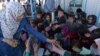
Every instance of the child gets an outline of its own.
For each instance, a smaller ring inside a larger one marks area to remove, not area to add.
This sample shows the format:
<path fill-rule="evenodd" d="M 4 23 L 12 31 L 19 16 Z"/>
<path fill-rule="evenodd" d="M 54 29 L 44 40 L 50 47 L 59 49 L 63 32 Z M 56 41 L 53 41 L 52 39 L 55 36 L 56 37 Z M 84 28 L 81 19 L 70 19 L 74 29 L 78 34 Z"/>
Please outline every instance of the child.
<path fill-rule="evenodd" d="M 48 34 L 48 38 L 51 39 L 58 39 L 56 37 L 56 33 L 60 32 L 59 31 L 59 29 L 55 28 L 56 23 L 55 23 L 53 24 L 52 24 L 50 28 L 47 32 Z M 52 46 L 48 43 L 46 43 L 46 47 L 44 52 L 43 55 L 44 55 L 46 50 L 49 50 L 51 56 L 53 55 L 57 55 L 56 54 L 50 51 L 51 47 Z"/>
<path fill-rule="evenodd" d="M 57 13 L 56 21 L 59 23 L 57 24 L 62 24 L 66 23 L 66 18 L 64 14 L 63 10 L 59 9 L 61 10 L 58 10 L 58 15 Z"/>
<path fill-rule="evenodd" d="M 25 53 L 24 56 L 31 56 L 31 54 L 30 49 L 31 51 L 30 46 L 30 38 L 26 41 L 25 45 L 26 45 Z"/>
<path fill-rule="evenodd" d="M 34 21 L 38 24 L 43 22 L 42 16 L 42 12 L 37 12 L 36 17 L 36 19 Z"/>
<path fill-rule="evenodd" d="M 69 33 L 67 34 L 71 37 L 69 38 L 76 38 L 77 36 L 77 29 L 79 28 L 78 24 L 75 23 L 75 19 L 73 15 L 68 15 L 68 19 L 65 21 L 67 22 L 66 25 L 68 28 Z"/>
<path fill-rule="evenodd" d="M 86 19 L 86 13 L 84 12 L 79 8 L 76 10 L 77 15 L 77 19 L 79 19 L 83 22 L 81 23 L 85 23 Z"/>
<path fill-rule="evenodd" d="M 87 18 L 86 23 L 87 21 L 87 26 L 90 27 L 94 25 L 95 25 L 97 18 L 95 15 L 89 15 Z"/>
<path fill-rule="evenodd" d="M 25 43 L 28 38 L 29 37 L 27 32 L 24 30 L 22 30 L 21 34 L 20 32 L 20 37 L 22 42 Z"/>
<path fill-rule="evenodd" d="M 33 50 L 34 54 L 33 52 L 34 56 L 38 56 L 39 43 L 38 39 L 34 37 L 36 36 L 29 34 L 30 40 L 30 45 L 32 48 L 30 49 L 33 49 L 29 51 L 32 51 Z M 29 21 L 29 22 L 31 26 L 37 30 L 38 30 L 38 28 L 35 23 L 31 18 Z"/>
<path fill-rule="evenodd" d="M 88 27 L 88 29 L 91 33 L 92 31 L 98 28 L 95 24 L 96 22 L 97 17 L 94 15 L 89 15 L 86 21 L 86 24 L 84 25 L 87 29 Z"/>
<path fill-rule="evenodd" d="M 43 23 L 45 27 L 49 26 L 51 22 L 51 17 L 50 13 L 46 13 L 44 18 Z"/>
<path fill-rule="evenodd" d="M 85 29 L 80 29 L 79 33 L 80 37 L 81 37 L 80 42 L 81 47 L 86 47 L 84 48 L 90 49 L 91 44 L 92 46 L 93 40 L 94 39 L 92 35 L 88 30 L 88 29 L 83 28 Z"/>

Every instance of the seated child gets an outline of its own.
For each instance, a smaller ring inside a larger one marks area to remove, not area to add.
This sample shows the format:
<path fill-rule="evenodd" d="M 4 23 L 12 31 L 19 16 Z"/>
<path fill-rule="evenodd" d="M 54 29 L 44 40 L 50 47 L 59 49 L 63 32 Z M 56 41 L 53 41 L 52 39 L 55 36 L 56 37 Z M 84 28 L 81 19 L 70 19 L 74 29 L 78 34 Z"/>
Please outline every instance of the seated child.
<path fill-rule="evenodd" d="M 91 44 L 92 45 L 94 37 L 93 39 L 93 37 L 91 33 L 91 32 L 88 31 L 88 29 L 80 29 L 79 33 L 80 37 L 80 43 L 81 47 L 86 47 L 84 48 L 90 49 Z"/>
<path fill-rule="evenodd" d="M 51 17 L 50 13 L 46 13 L 46 14 L 43 20 L 43 25 L 46 27 L 50 25 L 51 21 Z"/>

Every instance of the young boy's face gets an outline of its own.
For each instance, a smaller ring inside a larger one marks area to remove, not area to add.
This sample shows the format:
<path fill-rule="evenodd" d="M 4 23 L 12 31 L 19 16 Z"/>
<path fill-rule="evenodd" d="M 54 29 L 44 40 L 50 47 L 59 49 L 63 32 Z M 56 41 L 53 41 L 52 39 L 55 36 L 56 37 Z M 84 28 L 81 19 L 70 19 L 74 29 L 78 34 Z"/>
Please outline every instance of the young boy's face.
<path fill-rule="evenodd" d="M 37 14 L 36 17 L 36 18 L 41 19 L 42 15 L 41 14 Z"/>
<path fill-rule="evenodd" d="M 60 17 L 64 16 L 64 15 L 63 11 L 58 11 L 58 17 Z"/>
<path fill-rule="evenodd" d="M 50 16 L 48 14 L 46 17 L 46 20 L 50 21 Z"/>
<path fill-rule="evenodd" d="M 92 19 L 94 18 L 90 17 L 87 19 L 88 23 L 92 23 L 93 22 Z"/>
<path fill-rule="evenodd" d="M 68 22 L 73 23 L 74 22 L 74 18 L 72 17 L 68 17 Z"/>
<path fill-rule="evenodd" d="M 82 24 L 82 21 L 80 20 L 76 20 L 76 23 L 81 24 Z"/>
<path fill-rule="evenodd" d="M 33 21 L 30 17 L 28 20 L 28 22 L 32 27 L 33 25 Z"/>
<path fill-rule="evenodd" d="M 89 33 L 85 33 L 85 37 L 90 37 L 92 35 Z"/>

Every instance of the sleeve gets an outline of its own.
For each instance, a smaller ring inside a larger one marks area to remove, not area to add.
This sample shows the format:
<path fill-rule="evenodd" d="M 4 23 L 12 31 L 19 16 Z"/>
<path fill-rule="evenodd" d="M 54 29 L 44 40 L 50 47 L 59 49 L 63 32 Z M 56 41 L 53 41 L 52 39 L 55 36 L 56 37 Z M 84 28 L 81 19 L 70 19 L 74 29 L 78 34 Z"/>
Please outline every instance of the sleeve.
<path fill-rule="evenodd" d="M 24 21 L 24 17 L 22 21 L 21 21 L 18 29 L 14 36 L 14 38 L 17 38 L 17 40 L 19 36 L 21 31 L 22 31 L 25 24 L 24 23 L 25 19 Z"/>
<path fill-rule="evenodd" d="M 43 35 L 37 31 L 33 28 L 32 29 L 31 25 L 28 24 L 27 20 L 25 20 L 24 23 L 25 25 L 24 26 L 27 32 L 28 32 L 33 35 L 39 40 L 43 42 L 47 42 L 46 41 L 47 38 Z"/>

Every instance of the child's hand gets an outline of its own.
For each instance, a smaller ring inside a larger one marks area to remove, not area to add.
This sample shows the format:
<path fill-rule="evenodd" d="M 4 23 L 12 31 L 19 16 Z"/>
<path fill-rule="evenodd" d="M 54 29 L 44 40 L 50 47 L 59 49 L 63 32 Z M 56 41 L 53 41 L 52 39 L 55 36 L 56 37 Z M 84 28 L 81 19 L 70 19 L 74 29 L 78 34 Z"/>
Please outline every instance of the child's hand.
<path fill-rule="evenodd" d="M 58 49 L 63 50 L 63 49 L 60 44 L 56 41 L 56 43 L 54 44 Z"/>
<path fill-rule="evenodd" d="M 64 49 L 63 51 L 63 49 L 59 47 L 54 44 L 52 44 L 52 49 L 50 50 L 56 53 L 61 55 L 62 56 L 64 55 L 65 51 Z"/>
<path fill-rule="evenodd" d="M 45 41 L 51 44 L 55 44 L 56 42 L 56 40 L 54 39 L 50 40 L 52 39 L 48 39 Z"/>
<path fill-rule="evenodd" d="M 52 44 L 52 48 L 51 51 L 55 51 L 54 52 L 58 50 L 63 50 L 63 49 L 57 41 L 55 44 Z"/>
<path fill-rule="evenodd" d="M 26 51 L 30 51 L 30 39 L 32 38 L 28 38 L 28 39 L 25 44 L 26 46 Z"/>
<path fill-rule="evenodd" d="M 60 25 L 55 25 L 56 30 L 59 26 L 60 28 Z"/>

